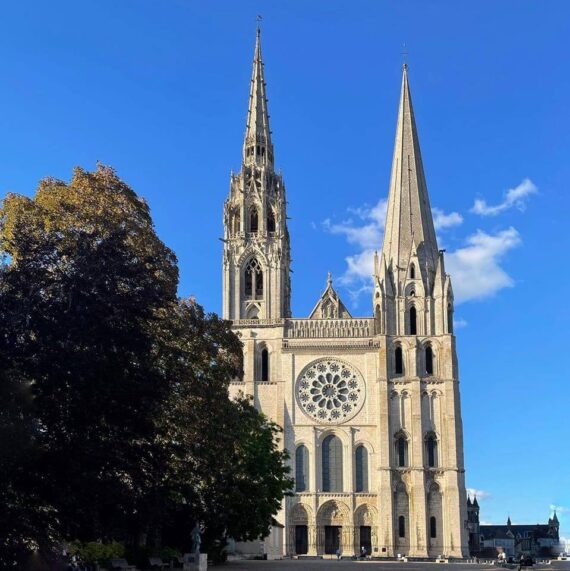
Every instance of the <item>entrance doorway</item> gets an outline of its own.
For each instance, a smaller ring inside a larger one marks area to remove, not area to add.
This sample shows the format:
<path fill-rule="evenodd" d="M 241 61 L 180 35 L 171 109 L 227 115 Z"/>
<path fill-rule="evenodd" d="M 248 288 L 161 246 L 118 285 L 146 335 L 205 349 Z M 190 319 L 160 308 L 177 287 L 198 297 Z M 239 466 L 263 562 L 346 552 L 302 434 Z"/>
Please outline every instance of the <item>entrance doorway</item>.
<path fill-rule="evenodd" d="M 359 550 L 363 547 L 365 548 L 368 555 L 371 555 L 372 548 L 371 537 L 371 526 L 360 526 L 360 543 Z"/>
<path fill-rule="evenodd" d="M 340 542 L 341 526 L 325 526 L 325 554 L 335 554 L 340 546 Z"/>
<path fill-rule="evenodd" d="M 295 528 L 295 551 L 297 555 L 307 554 L 308 550 L 308 527 L 305 525 L 296 525 Z"/>

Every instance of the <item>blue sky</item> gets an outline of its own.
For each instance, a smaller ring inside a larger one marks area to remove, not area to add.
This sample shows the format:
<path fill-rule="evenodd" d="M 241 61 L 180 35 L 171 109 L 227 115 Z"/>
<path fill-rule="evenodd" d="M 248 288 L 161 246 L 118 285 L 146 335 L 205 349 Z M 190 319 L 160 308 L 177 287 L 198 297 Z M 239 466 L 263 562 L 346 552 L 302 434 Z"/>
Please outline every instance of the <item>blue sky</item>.
<path fill-rule="evenodd" d="M 381 247 L 383 202 L 387 194 L 400 84 L 402 43 L 407 45 L 411 87 L 431 202 L 436 209 L 440 247 L 447 248 L 447 263 L 459 303 L 456 310 L 468 486 L 479 490 L 483 521 L 543 522 L 557 505 L 563 533 L 570 537 L 569 385 L 567 360 L 569 311 L 567 306 L 570 145 L 569 2 L 366 1 L 279 1 L 97 0 L 40 2 L 23 0 L 3 4 L 0 22 L 0 194 L 12 191 L 31 194 L 41 178 L 48 175 L 68 179 L 74 164 L 93 169 L 97 160 L 110 165 L 149 201 L 160 237 L 177 252 L 181 269 L 181 295 L 195 295 L 208 310 L 221 310 L 221 222 L 230 169 L 239 170 L 257 13 L 263 14 L 263 48 L 277 167 L 282 167 L 288 192 L 293 264 L 293 312 L 300 317 L 308 314 L 325 285 L 329 269 L 352 314 L 371 314 L 366 265 L 371 250 Z"/>

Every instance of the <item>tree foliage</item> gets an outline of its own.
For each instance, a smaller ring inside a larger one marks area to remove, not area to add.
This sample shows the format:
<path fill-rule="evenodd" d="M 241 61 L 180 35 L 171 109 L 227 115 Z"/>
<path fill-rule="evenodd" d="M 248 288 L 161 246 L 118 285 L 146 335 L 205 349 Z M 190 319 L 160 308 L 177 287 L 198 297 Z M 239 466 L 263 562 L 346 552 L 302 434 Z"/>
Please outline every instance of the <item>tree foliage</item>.
<path fill-rule="evenodd" d="M 159 543 L 167 538 L 183 548 L 194 521 L 203 521 L 212 540 L 229 531 L 237 538 L 254 537 L 265 531 L 290 483 L 283 467 L 284 454 L 277 449 L 277 429 L 245 401 L 231 401 L 228 396 L 229 381 L 242 375 L 241 344 L 226 322 L 204 312 L 196 303 L 177 299 L 178 272 L 176 257 L 157 236 L 147 206 L 111 169 L 100 165 L 94 173 L 76 169 L 69 184 L 53 179 L 42 180 L 33 198 L 8 194 L 0 211 L 0 248 L 5 261 L 0 272 L 0 357 L 4 365 L 0 375 L 0 393 L 7 405 L 0 415 L 0 437 L 7 447 L 0 472 L 4 485 L 0 494 L 0 533 L 9 520 L 4 515 L 21 511 L 10 533 L 15 548 L 53 544 L 58 534 L 85 542 L 101 539 L 117 539 L 133 543 Z"/>

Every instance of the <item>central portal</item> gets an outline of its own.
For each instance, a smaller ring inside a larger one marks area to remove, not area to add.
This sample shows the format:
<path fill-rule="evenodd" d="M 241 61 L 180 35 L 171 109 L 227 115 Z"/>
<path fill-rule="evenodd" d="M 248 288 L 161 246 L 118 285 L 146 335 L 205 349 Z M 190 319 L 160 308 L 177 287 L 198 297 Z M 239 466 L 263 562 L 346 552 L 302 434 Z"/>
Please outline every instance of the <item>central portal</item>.
<path fill-rule="evenodd" d="M 340 542 L 341 526 L 325 526 L 325 554 L 335 554 L 340 547 Z"/>

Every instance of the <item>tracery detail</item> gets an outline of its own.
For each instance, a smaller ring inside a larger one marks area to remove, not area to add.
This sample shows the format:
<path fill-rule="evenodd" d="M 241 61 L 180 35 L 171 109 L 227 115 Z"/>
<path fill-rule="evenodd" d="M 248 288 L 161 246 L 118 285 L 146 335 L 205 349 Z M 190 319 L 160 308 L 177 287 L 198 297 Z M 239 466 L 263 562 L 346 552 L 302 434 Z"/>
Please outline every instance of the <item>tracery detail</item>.
<path fill-rule="evenodd" d="M 364 382 L 359 372 L 349 364 L 339 360 L 325 358 L 313 362 L 303 370 L 297 381 L 296 388 L 296 396 L 299 405 L 308 416 L 324 424 L 339 424 L 347 421 L 354 417 L 361 409 L 365 398 L 365 389 Z"/>

